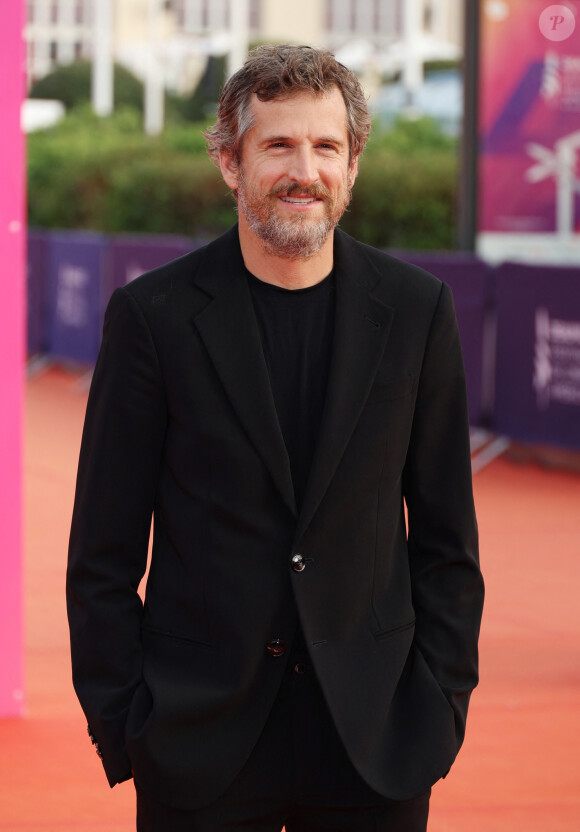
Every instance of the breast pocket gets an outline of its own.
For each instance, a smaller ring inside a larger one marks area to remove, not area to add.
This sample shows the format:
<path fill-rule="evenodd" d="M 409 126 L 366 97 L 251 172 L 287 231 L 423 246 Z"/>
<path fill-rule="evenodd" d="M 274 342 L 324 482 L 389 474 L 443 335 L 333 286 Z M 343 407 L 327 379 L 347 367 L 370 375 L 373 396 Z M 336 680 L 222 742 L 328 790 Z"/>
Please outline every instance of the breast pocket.
<path fill-rule="evenodd" d="M 408 376 L 403 378 L 389 381 L 376 380 L 369 394 L 368 403 L 372 403 L 392 400 L 408 396 L 413 393 L 415 385 L 416 376 Z"/>

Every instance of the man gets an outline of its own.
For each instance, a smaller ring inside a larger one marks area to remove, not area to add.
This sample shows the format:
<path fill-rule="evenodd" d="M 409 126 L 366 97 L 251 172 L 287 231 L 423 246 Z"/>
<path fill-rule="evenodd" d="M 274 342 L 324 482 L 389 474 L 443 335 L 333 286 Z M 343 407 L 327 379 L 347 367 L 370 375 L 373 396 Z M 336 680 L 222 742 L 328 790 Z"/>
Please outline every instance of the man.
<path fill-rule="evenodd" d="M 107 311 L 103 341 L 87 409 L 70 543 L 68 594 L 75 686 L 111 785 L 134 776 L 141 832 L 209 830 L 381 830 L 415 832 L 426 829 L 430 786 L 449 770 L 463 739 L 468 699 L 477 681 L 477 641 L 483 593 L 478 563 L 463 368 L 450 290 L 435 278 L 335 231 L 348 200 L 371 124 L 363 95 L 355 76 L 323 50 L 285 46 L 259 48 L 223 88 L 216 125 L 207 134 L 209 151 L 238 202 L 239 224 L 208 246 L 143 276 L 114 294 Z M 148 539 L 153 515 L 153 547 L 144 608 L 136 591 L 146 568 Z"/>

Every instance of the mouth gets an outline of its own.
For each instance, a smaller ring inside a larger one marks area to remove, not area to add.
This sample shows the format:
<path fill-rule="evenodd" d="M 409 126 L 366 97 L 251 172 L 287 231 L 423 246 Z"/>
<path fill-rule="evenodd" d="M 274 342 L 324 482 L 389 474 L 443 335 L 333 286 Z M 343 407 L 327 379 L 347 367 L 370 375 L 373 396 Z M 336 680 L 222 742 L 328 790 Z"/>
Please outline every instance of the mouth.
<path fill-rule="evenodd" d="M 307 196 L 303 197 L 299 197 L 281 196 L 280 194 L 279 199 L 288 204 L 303 206 L 301 205 L 308 205 L 320 201 L 319 198 L 315 197 Z"/>

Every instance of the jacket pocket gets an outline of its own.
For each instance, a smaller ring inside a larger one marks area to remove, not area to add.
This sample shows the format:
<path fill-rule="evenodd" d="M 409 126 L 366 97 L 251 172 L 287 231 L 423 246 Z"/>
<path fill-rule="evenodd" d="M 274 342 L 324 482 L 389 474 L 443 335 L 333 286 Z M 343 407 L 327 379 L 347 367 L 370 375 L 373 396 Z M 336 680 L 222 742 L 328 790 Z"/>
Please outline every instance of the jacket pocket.
<path fill-rule="evenodd" d="M 154 704 L 151 692 L 145 680 L 141 680 L 134 693 L 129 709 L 125 730 L 125 738 L 129 745 L 131 740 L 142 736 L 145 732 L 147 726 L 151 719 Z"/>
<path fill-rule="evenodd" d="M 215 645 L 207 641 L 161 629 L 146 625 L 141 628 L 143 632 L 150 636 L 169 639 L 179 644 L 196 646 L 200 646 L 209 649 L 215 649 Z"/>
<path fill-rule="evenodd" d="M 414 617 L 405 623 L 404 623 L 373 634 L 376 641 L 384 640 L 414 628 L 416 618 Z"/>
<path fill-rule="evenodd" d="M 404 397 L 412 393 L 414 388 L 416 379 L 415 376 L 409 376 L 404 378 L 387 382 L 383 382 L 379 379 L 376 380 L 370 392 L 368 400 L 368 403 L 392 400 Z"/>

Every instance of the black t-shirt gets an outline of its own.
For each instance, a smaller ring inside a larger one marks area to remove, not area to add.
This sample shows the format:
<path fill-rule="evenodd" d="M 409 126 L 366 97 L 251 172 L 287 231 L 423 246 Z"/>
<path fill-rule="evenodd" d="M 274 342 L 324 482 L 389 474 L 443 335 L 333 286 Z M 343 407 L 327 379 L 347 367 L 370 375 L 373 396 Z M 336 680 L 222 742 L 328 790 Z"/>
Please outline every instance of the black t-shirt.
<path fill-rule="evenodd" d="M 304 289 L 290 290 L 263 282 L 247 271 L 248 282 L 261 335 L 263 349 L 279 421 L 289 457 L 297 505 L 301 506 L 316 444 L 325 400 L 334 331 L 335 283 L 332 271 L 321 283 Z"/>

